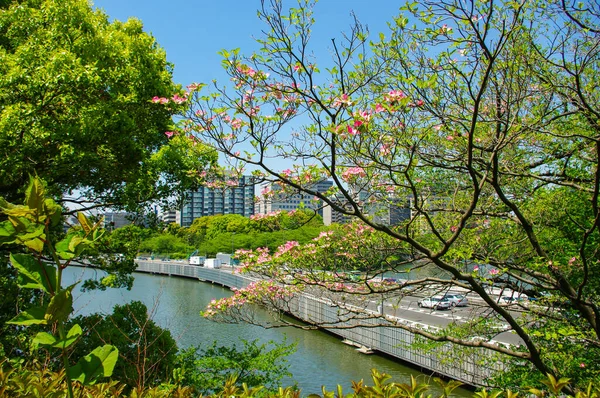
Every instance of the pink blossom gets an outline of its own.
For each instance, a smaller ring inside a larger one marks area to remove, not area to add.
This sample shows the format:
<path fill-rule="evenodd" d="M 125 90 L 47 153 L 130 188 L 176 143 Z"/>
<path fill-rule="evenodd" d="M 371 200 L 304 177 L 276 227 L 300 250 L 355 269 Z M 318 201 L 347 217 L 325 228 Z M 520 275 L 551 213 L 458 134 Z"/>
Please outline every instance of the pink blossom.
<path fill-rule="evenodd" d="M 366 173 L 364 169 L 361 167 L 351 167 L 342 173 L 342 178 L 346 181 L 348 181 L 353 178 L 358 177 L 366 177 Z"/>
<path fill-rule="evenodd" d="M 390 149 L 389 145 L 383 144 L 381 144 L 379 151 L 380 151 L 380 155 L 383 156 L 389 155 L 391 153 L 391 149 Z"/>
<path fill-rule="evenodd" d="M 231 120 L 231 128 L 236 129 L 242 128 L 243 122 L 241 119 L 235 118 Z"/>
<path fill-rule="evenodd" d="M 187 98 L 182 97 L 177 94 L 176 94 L 172 96 L 172 101 L 178 104 L 181 104 L 188 100 L 187 99 Z"/>
<path fill-rule="evenodd" d="M 453 231 L 453 233 L 457 231 L 458 229 L 458 227 L 456 226 L 451 226 L 450 229 L 452 233 Z"/>
<path fill-rule="evenodd" d="M 569 265 L 573 265 L 577 260 L 577 258 L 576 257 L 572 257 L 569 261 L 568 263 Z"/>
<path fill-rule="evenodd" d="M 474 272 L 478 272 L 479 271 L 479 267 L 477 266 L 476 265 L 473 269 Z"/>
<path fill-rule="evenodd" d="M 358 128 L 364 124 L 365 123 L 359 120 L 355 120 L 354 123 L 354 127 L 357 128 Z"/>
<path fill-rule="evenodd" d="M 378 113 L 382 112 L 386 109 L 380 104 L 376 104 L 375 108 L 375 112 Z"/>
<path fill-rule="evenodd" d="M 495 269 L 492 269 L 488 272 L 492 275 L 496 275 L 500 272 L 498 270 L 494 268 Z"/>
<path fill-rule="evenodd" d="M 168 138 L 171 138 L 175 133 L 171 131 L 166 131 L 165 134 Z"/>
<path fill-rule="evenodd" d="M 384 97 L 384 99 L 388 102 L 393 102 L 397 101 L 406 97 L 406 95 L 400 90 L 390 90 Z"/>
<path fill-rule="evenodd" d="M 454 140 L 454 136 L 450 135 L 445 138 L 449 141 L 450 141 Z"/>
<path fill-rule="evenodd" d="M 349 96 L 348 95 L 344 93 L 334 101 L 334 106 L 348 106 L 352 105 L 352 101 L 351 101 Z"/>
<path fill-rule="evenodd" d="M 300 69 L 300 65 L 296 65 L 293 67 L 294 71 L 299 71 Z"/>
<path fill-rule="evenodd" d="M 581 368 L 585 368 L 586 367 L 585 363 L 580 363 L 579 367 Z"/>
<path fill-rule="evenodd" d="M 282 174 L 287 177 L 290 177 L 293 173 L 294 172 L 290 169 L 286 169 L 282 171 Z"/>
<path fill-rule="evenodd" d="M 360 134 L 360 131 L 356 129 L 351 126 L 349 126 L 348 125 L 347 130 L 350 135 L 356 135 Z"/>
<path fill-rule="evenodd" d="M 424 103 L 424 101 L 422 100 L 417 100 L 416 102 L 416 106 L 422 106 Z"/>
<path fill-rule="evenodd" d="M 155 96 L 152 98 L 152 102 L 154 103 L 158 103 L 165 104 L 169 102 L 168 98 Z"/>

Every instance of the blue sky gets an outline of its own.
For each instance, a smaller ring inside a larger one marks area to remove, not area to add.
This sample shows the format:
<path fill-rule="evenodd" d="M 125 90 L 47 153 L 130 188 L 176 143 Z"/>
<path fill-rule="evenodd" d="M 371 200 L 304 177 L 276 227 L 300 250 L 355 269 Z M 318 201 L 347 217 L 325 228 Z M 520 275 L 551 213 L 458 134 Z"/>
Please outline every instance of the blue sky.
<path fill-rule="evenodd" d="M 169 1 L 147 0 L 94 0 L 95 7 L 103 9 L 110 18 L 124 21 L 131 17 L 136 17 L 143 22 L 145 31 L 153 35 L 160 46 L 166 50 L 168 61 L 174 64 L 174 81 L 185 87 L 191 83 L 209 83 L 216 78 L 220 86 L 227 85 L 229 79 L 221 67 L 222 57 L 217 53 L 223 49 L 240 48 L 242 54 L 249 55 L 258 48 L 254 37 L 261 37 L 261 31 L 266 26 L 257 18 L 257 11 L 261 4 L 260 0 L 173 0 Z M 315 24 L 313 28 L 311 50 L 322 73 L 330 62 L 331 38 L 336 38 L 339 44 L 342 36 L 341 31 L 347 31 L 352 22 L 351 11 L 355 14 L 360 22 L 369 27 L 371 37 L 377 42 L 380 32 L 388 33 L 387 24 L 398 14 L 402 2 L 390 0 L 373 1 L 359 0 L 321 0 L 314 8 Z M 282 170 L 292 167 L 291 161 L 283 158 L 271 158 L 268 162 L 271 168 Z M 289 7 L 297 6 L 297 0 L 284 0 L 284 6 Z M 298 119 L 288 126 L 288 130 L 302 120 Z"/>
<path fill-rule="evenodd" d="M 130 17 L 136 17 L 143 22 L 145 31 L 151 33 L 166 51 L 168 60 L 175 65 L 174 80 L 184 86 L 194 82 L 209 82 L 214 79 L 222 80 L 225 78 L 221 68 L 221 58 L 217 53 L 222 49 L 240 48 L 243 53 L 250 54 L 256 47 L 253 37 L 259 36 L 263 25 L 256 16 L 256 12 L 260 5 L 260 0 L 173 0 L 169 1 L 145 0 L 94 0 L 94 6 L 103 9 L 111 19 L 126 20 Z M 390 0 L 373 1 L 359 0 L 322 0 L 314 7 L 316 22 L 313 33 L 317 60 L 329 56 L 330 38 L 341 38 L 340 32 L 347 29 L 351 22 L 350 12 L 354 11 L 361 23 L 368 25 L 374 40 L 378 38 L 378 32 L 387 32 L 387 23 L 398 13 L 401 2 Z M 295 6 L 297 2 L 284 0 L 284 5 Z"/>

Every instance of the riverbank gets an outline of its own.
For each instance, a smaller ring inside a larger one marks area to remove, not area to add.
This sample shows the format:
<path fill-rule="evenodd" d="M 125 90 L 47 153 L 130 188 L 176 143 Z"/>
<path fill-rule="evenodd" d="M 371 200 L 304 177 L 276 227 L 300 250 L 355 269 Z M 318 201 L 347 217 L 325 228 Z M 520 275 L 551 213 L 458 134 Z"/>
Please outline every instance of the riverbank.
<path fill-rule="evenodd" d="M 152 319 L 160 326 L 170 330 L 181 349 L 199 345 L 207 349 L 214 341 L 223 346 L 241 345 L 240 339 L 251 341 L 258 339 L 262 345 L 271 341 L 297 345 L 297 351 L 287 357 L 292 375 L 281 382 L 283 386 L 297 385 L 302 391 L 302 396 L 321 392 L 322 385 L 329 391 L 335 390 L 338 384 L 342 385 L 345 393 L 351 392 L 351 380 L 371 383 L 370 372 L 372 368 L 390 375 L 394 382 L 409 383 L 412 375 L 420 382 L 431 385 L 431 393 L 436 397 L 442 392 L 433 381 L 429 373 L 422 373 L 391 358 L 378 355 L 364 355 L 357 353 L 353 347 L 342 344 L 338 337 L 324 331 L 287 328 L 266 329 L 248 324 L 228 324 L 216 323 L 203 318 L 198 314 L 211 300 L 230 296 L 232 291 L 217 284 L 199 282 L 192 278 L 136 273 L 132 289 L 112 289 L 82 292 L 77 287 L 74 292 L 76 315 L 87 315 L 98 312 L 107 314 L 111 312 L 114 305 L 127 303 L 134 300 L 141 301 L 148 307 Z M 98 278 L 104 274 L 96 269 L 69 267 L 65 270 L 64 283 L 71 284 L 81 279 Z M 459 389 L 454 391 L 453 396 L 467 398 L 471 396 L 467 390 Z M 255 316 L 266 319 L 268 315 L 258 311 Z"/>
<path fill-rule="evenodd" d="M 412 332 L 392 326 L 399 320 L 365 319 L 359 321 L 350 319 L 341 325 L 345 328 L 332 328 L 328 331 L 346 340 L 371 350 L 385 354 L 431 372 L 477 387 L 486 385 L 485 380 L 493 374 L 501 370 L 501 365 L 495 359 L 495 353 L 485 349 L 472 349 L 448 345 L 438 346 L 434 348 L 415 348 L 414 343 L 418 340 Z M 192 266 L 179 262 L 146 261 L 138 261 L 138 271 L 167 275 L 176 275 L 215 283 L 232 288 L 243 288 L 253 281 L 253 278 L 223 270 Z M 339 319 L 338 309 L 325 300 L 307 295 L 297 295 L 289 307 L 291 315 L 308 323 L 324 323 Z"/>

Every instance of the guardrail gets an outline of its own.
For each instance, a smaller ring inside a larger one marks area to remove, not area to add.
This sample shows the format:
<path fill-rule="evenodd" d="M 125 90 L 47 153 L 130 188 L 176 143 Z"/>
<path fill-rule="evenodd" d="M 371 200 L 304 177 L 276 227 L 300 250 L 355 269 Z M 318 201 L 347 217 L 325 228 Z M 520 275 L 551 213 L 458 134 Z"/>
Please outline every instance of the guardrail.
<path fill-rule="evenodd" d="M 379 351 L 421 368 L 425 373 L 428 371 L 454 379 L 473 386 L 486 386 L 486 379 L 498 372 L 502 371 L 502 364 L 498 359 L 498 354 L 488 349 L 460 347 L 448 344 L 431 349 L 422 348 L 415 344 L 419 338 L 412 332 L 391 326 L 381 326 L 381 319 L 362 319 L 360 320 L 349 320 L 339 324 L 342 328 L 326 329 L 330 332 L 365 350 Z M 256 279 L 240 274 L 231 272 L 231 270 L 211 269 L 178 262 L 169 262 L 136 260 L 138 266 L 137 271 L 142 272 L 187 277 L 218 284 L 231 288 L 244 288 Z M 304 294 L 297 294 L 289 304 L 291 315 L 308 323 L 334 323 L 339 321 L 338 308 L 326 300 Z"/>

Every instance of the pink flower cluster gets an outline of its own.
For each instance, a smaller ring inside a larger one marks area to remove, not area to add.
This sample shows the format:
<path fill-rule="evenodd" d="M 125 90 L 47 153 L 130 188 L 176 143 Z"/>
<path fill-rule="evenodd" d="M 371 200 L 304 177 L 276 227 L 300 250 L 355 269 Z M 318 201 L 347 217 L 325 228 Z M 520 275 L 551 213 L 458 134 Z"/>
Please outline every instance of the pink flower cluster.
<path fill-rule="evenodd" d="M 202 314 L 205 317 L 210 318 L 219 315 L 225 314 L 230 311 L 238 309 L 247 304 L 259 304 L 281 300 L 292 297 L 298 291 L 298 287 L 288 286 L 281 286 L 272 281 L 263 280 L 252 283 L 245 288 L 241 289 L 235 291 L 234 295 L 220 300 L 213 299 Z"/>
<path fill-rule="evenodd" d="M 299 242 L 295 241 L 288 241 L 283 245 L 279 246 L 277 250 L 274 255 L 275 258 L 280 257 L 291 250 L 295 247 L 299 247 Z"/>
<path fill-rule="evenodd" d="M 342 179 L 348 182 L 358 177 L 366 177 L 366 173 L 364 169 L 361 167 L 351 167 L 347 169 L 342 173 Z"/>
<path fill-rule="evenodd" d="M 250 216 L 250 219 L 253 220 L 258 220 L 276 217 L 280 215 L 283 212 L 280 210 L 276 211 L 275 211 L 265 214 L 255 214 Z"/>
<path fill-rule="evenodd" d="M 177 94 L 174 94 L 170 99 L 163 97 L 154 96 L 151 101 L 152 102 L 154 103 L 167 104 L 172 101 L 173 102 L 177 104 L 181 104 L 187 101 L 187 96 L 182 97 Z"/>
<path fill-rule="evenodd" d="M 406 98 L 406 95 L 400 90 L 391 90 L 384 96 L 384 100 L 387 102 L 393 102 L 398 101 L 404 98 Z"/>
<path fill-rule="evenodd" d="M 347 96 L 349 95 L 344 93 L 339 97 L 334 100 L 333 104 L 335 107 L 346 106 L 351 106 L 352 104 L 352 102 L 349 96 Z"/>

